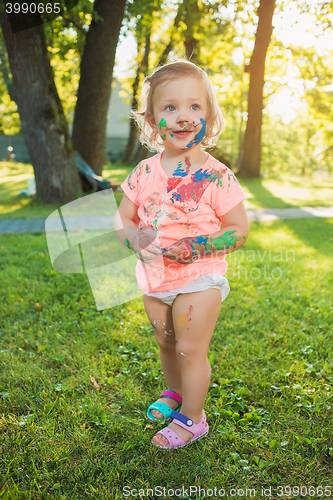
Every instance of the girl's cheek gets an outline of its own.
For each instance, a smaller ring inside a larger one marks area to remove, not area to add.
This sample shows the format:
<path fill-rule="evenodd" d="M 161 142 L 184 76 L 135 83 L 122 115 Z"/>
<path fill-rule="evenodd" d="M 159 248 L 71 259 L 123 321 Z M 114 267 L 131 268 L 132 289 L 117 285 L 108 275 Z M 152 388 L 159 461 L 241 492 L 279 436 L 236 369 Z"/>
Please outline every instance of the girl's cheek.
<path fill-rule="evenodd" d="M 158 124 L 159 129 L 161 130 L 163 128 L 167 128 L 167 123 L 164 117 L 163 116 Z"/>
<path fill-rule="evenodd" d="M 165 132 L 172 130 L 172 128 L 169 128 L 167 124 L 166 120 L 163 116 L 158 124 L 159 132 L 159 133 L 162 139 L 162 140 L 166 140 L 166 136 Z M 173 137 L 173 134 L 170 133 L 171 137 Z"/>

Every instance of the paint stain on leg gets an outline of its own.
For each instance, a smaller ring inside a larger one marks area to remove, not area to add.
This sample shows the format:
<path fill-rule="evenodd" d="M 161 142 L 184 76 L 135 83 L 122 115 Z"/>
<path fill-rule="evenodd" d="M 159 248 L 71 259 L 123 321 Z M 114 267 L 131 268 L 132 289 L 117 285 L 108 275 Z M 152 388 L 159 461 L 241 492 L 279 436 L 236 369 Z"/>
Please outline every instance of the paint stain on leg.
<path fill-rule="evenodd" d="M 187 312 L 177 320 L 180 327 L 181 326 L 182 326 L 189 321 L 191 321 L 191 319 L 190 315 L 193 311 L 193 307 L 191 304 L 189 307 L 189 311 Z"/>
<path fill-rule="evenodd" d="M 178 321 L 179 326 L 183 326 L 184 324 L 190 320 L 188 313 L 185 313 L 184 315 L 180 317 L 177 321 Z"/>

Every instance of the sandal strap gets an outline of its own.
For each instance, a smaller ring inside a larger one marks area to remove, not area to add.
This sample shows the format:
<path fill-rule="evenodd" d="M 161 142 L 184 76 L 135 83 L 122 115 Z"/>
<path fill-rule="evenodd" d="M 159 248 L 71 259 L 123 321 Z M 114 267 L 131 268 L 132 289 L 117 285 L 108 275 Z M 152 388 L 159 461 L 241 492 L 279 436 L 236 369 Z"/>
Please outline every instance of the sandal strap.
<path fill-rule="evenodd" d="M 182 396 L 181 396 L 177 393 L 173 391 L 169 390 L 164 390 L 160 397 L 166 397 L 170 399 L 174 399 L 176 401 L 181 404 L 182 402 Z"/>
<path fill-rule="evenodd" d="M 151 414 L 151 410 L 156 410 L 162 413 L 163 414 L 165 419 L 169 419 L 171 416 L 173 410 L 168 406 L 163 403 L 157 402 L 156 402 L 149 406 L 149 407 L 147 411 L 147 416 L 155 420 L 161 421 L 164 419 L 157 419 Z"/>
<path fill-rule="evenodd" d="M 197 428 L 200 426 L 204 426 L 206 422 L 206 416 L 204 410 L 202 420 L 198 423 L 200 424 L 195 424 L 192 420 L 185 416 L 180 414 L 177 412 L 172 412 L 171 416 L 177 425 L 178 425 L 183 428 L 192 432 L 190 428 L 188 428 L 193 426 L 193 425 Z M 177 414 L 174 417 L 173 414 Z"/>
<path fill-rule="evenodd" d="M 171 418 L 180 422 L 180 426 L 188 430 L 188 427 L 195 425 L 192 420 L 187 417 L 186 416 L 181 414 L 176 411 L 172 411 L 170 417 L 171 415 Z"/>

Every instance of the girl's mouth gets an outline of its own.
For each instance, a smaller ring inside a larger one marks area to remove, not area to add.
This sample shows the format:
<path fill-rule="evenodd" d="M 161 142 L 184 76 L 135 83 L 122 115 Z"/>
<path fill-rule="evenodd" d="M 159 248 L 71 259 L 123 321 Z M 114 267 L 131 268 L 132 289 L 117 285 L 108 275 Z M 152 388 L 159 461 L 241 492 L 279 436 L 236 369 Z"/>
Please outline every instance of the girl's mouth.
<path fill-rule="evenodd" d="M 193 132 L 189 131 L 185 131 L 181 130 L 182 131 L 174 131 L 172 134 L 178 138 L 185 138 L 189 136 Z"/>

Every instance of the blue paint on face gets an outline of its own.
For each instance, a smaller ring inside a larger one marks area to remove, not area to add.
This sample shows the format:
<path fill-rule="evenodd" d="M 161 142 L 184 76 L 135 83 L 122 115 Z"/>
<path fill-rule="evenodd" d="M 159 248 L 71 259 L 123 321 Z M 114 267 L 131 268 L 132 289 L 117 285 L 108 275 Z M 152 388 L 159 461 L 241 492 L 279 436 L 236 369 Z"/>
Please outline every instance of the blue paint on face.
<path fill-rule="evenodd" d="M 201 124 L 202 126 L 200 130 L 193 140 L 194 141 L 192 141 L 186 145 L 186 149 L 187 148 L 193 147 L 192 146 L 200 143 L 203 139 L 205 135 L 206 131 L 206 124 L 204 119 L 202 118 L 200 118 L 200 123 L 194 126 L 195 127 L 199 126 Z"/>

